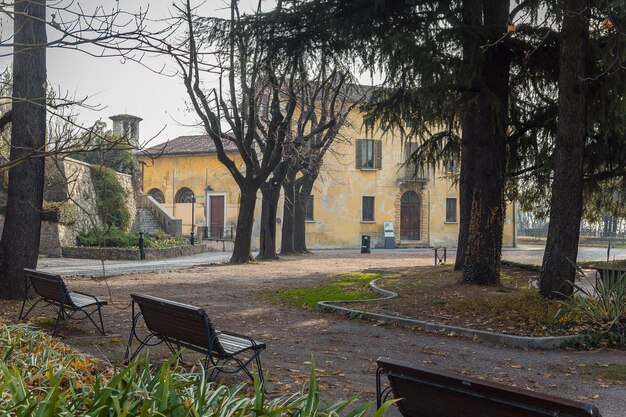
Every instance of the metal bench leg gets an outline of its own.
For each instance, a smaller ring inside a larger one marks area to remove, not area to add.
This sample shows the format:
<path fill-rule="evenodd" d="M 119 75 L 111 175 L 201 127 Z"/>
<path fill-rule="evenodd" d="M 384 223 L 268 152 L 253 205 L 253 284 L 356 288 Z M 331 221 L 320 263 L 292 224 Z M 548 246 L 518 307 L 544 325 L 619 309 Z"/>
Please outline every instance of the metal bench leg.
<path fill-rule="evenodd" d="M 220 369 L 216 366 L 212 366 L 210 372 L 208 372 L 207 377 L 208 380 L 211 381 L 216 381 L 216 379 L 220 372 Z"/>
<path fill-rule="evenodd" d="M 259 374 L 259 379 L 261 384 L 264 384 L 264 377 L 261 362 L 260 357 L 260 353 L 261 352 L 257 353 L 255 360 L 257 365 L 257 369 Z"/>
<path fill-rule="evenodd" d="M 254 382 L 254 377 L 250 370 L 248 369 L 247 365 L 242 363 L 239 359 L 235 359 L 235 360 L 243 371 L 247 374 L 250 379 Z"/>
<path fill-rule="evenodd" d="M 392 391 L 392 387 L 388 386 L 383 389 L 381 380 L 384 373 L 384 368 L 378 368 L 376 372 L 376 395 L 377 409 L 379 409 L 384 401 L 386 401 Z"/>
<path fill-rule="evenodd" d="M 84 315 L 85 313 L 86 318 L 89 319 L 102 335 L 106 335 L 105 333 L 102 316 L 101 309 L 102 306 L 98 305 L 97 308 L 90 313 L 82 309 L 78 310 L 81 311 Z M 100 325 L 94 320 L 92 316 L 97 312 L 97 314 L 98 312 Z"/>
<path fill-rule="evenodd" d="M 24 314 L 23 311 L 25 307 L 25 302 L 31 302 L 25 299 L 24 301 L 23 301 L 19 319 L 22 320 L 26 318 L 30 313 L 42 300 L 43 299 L 39 298 L 33 303 L 32 302 L 30 306 L 28 309 Z M 49 305 L 48 303 L 46 306 Z"/>
<path fill-rule="evenodd" d="M 52 334 L 52 336 L 57 336 L 59 332 L 65 325 L 69 319 L 69 315 L 67 315 L 63 306 L 63 304 L 61 304 L 59 310 L 56 321 L 54 330 Z"/>
<path fill-rule="evenodd" d="M 103 323 L 102 313 L 101 310 L 102 306 L 100 305 L 98 305 L 98 311 L 100 322 L 101 327 L 99 329 L 102 335 L 105 335 L 105 331 Z"/>
<path fill-rule="evenodd" d="M 26 303 L 28 299 L 28 293 L 25 293 L 25 294 L 21 307 L 19 315 L 19 320 L 22 320 L 27 315 L 23 315 L 24 310 Z M 32 307 L 30 308 L 26 314 L 28 314 L 32 308 Z"/>

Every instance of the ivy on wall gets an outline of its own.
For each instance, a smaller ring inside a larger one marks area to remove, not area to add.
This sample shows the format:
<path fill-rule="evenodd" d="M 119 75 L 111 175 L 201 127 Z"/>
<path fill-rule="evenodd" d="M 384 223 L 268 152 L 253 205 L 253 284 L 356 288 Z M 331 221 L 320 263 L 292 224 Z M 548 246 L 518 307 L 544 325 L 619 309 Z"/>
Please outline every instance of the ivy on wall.
<path fill-rule="evenodd" d="M 117 177 L 115 171 L 110 168 L 99 165 L 91 165 L 91 178 L 95 190 L 97 211 L 101 221 L 109 227 L 114 226 L 122 230 L 127 230 L 130 224 L 130 213 L 125 205 L 125 192 Z"/>

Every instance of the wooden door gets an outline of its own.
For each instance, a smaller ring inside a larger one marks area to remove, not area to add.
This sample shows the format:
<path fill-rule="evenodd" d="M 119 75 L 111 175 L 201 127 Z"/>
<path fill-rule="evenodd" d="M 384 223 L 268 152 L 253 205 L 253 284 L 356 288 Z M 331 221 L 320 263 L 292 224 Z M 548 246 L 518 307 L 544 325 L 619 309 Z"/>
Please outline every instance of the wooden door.
<path fill-rule="evenodd" d="M 224 233 L 224 196 L 210 196 L 210 237 L 223 237 Z"/>
<path fill-rule="evenodd" d="M 406 191 L 401 198 L 401 207 L 400 216 L 401 214 L 400 234 L 401 240 L 420 240 L 420 203 L 419 196 L 414 191 Z"/>

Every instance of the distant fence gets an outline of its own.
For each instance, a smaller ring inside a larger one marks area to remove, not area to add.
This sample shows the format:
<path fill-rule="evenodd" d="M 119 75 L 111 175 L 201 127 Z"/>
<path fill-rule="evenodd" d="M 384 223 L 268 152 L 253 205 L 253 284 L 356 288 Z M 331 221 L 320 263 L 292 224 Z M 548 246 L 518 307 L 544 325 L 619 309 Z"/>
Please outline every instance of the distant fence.
<path fill-rule="evenodd" d="M 581 234 L 579 238 L 579 244 L 594 246 L 608 246 L 609 242 L 610 242 L 612 246 L 621 245 L 619 246 L 626 245 L 626 235 L 623 234 L 619 236 L 606 237 L 602 236 L 590 236 Z M 534 229 L 517 230 L 517 239 L 519 243 L 544 243 L 547 236 L 547 230 Z"/>

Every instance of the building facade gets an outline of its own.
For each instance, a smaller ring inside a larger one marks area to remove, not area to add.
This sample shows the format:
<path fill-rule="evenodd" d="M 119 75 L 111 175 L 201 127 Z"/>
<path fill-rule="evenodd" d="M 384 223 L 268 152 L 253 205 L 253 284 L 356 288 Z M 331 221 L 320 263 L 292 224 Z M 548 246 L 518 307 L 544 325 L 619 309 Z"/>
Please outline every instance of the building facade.
<path fill-rule="evenodd" d="M 344 128 L 343 140 L 335 142 L 325 157 L 321 174 L 315 184 L 307 209 L 307 244 L 309 248 L 355 248 L 360 246 L 362 234 L 371 236 L 373 246 L 382 247 L 384 242 L 384 222 L 391 223 L 396 244 L 406 246 L 456 246 L 459 222 L 458 188 L 455 179 L 459 167 L 456 161 L 445 162 L 438 168 L 418 172 L 413 164 L 404 164 L 407 158 L 415 148 L 415 144 L 387 133 L 366 131 L 362 128 Z M 214 146 L 210 138 L 201 135 L 180 137 L 146 150 L 147 156 L 141 157 L 144 192 L 152 196 L 176 217 L 183 219 L 183 233 L 191 233 L 191 214 L 194 210 L 193 224 L 206 228 L 211 236 L 228 237 L 235 228 L 238 210 L 239 190 L 231 175 L 217 159 Z M 514 205 L 508 204 L 504 227 L 503 246 L 515 246 Z M 258 247 L 261 195 L 259 191 L 253 234 L 253 247 Z M 241 162 L 233 148 L 229 154 L 236 163 Z M 280 224 L 277 224 L 277 238 L 280 242 Z M 282 201 L 277 216 L 282 219 Z"/>

